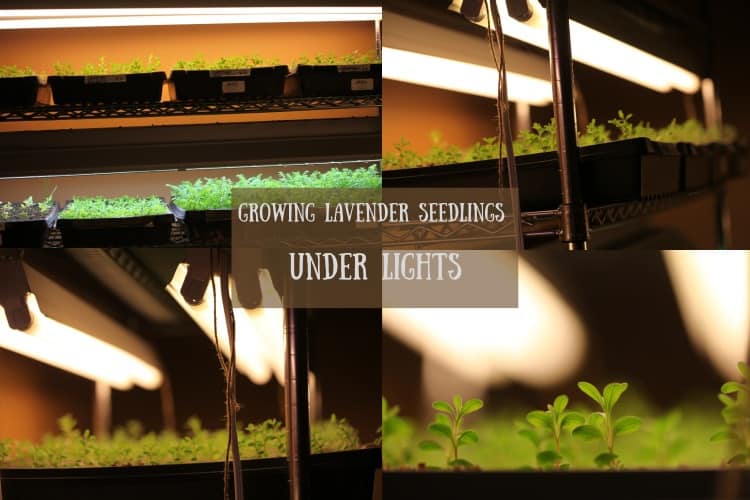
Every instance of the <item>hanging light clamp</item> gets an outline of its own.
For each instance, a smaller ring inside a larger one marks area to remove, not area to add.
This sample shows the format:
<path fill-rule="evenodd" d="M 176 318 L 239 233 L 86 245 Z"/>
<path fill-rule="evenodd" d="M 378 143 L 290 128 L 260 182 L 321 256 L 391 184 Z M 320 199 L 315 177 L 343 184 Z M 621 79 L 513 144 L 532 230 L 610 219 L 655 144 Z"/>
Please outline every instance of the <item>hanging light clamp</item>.
<path fill-rule="evenodd" d="M 30 290 L 24 269 L 22 265 L 22 252 L 18 250 L 5 250 L 0 255 L 0 274 L 3 278 L 0 282 L 0 303 L 4 310 L 8 324 L 12 329 L 25 330 L 31 326 L 32 320 L 26 301 L 26 297 Z"/>

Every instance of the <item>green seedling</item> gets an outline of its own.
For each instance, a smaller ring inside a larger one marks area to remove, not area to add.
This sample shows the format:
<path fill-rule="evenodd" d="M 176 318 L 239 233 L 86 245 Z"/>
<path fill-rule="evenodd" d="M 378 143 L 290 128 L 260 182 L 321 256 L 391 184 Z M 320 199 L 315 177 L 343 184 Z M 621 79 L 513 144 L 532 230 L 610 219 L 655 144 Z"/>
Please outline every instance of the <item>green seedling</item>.
<path fill-rule="evenodd" d="M 155 196 L 140 198 L 125 196 L 117 198 L 105 198 L 100 196 L 91 198 L 75 197 L 60 214 L 60 219 L 102 219 L 161 215 L 169 212 L 166 206 L 160 198 Z"/>
<path fill-rule="evenodd" d="M 556 150 L 556 123 L 552 119 L 548 124 L 542 125 L 538 123 L 534 123 L 531 130 L 520 131 L 517 138 L 514 142 L 514 152 L 518 155 L 532 154 Z"/>
<path fill-rule="evenodd" d="M 428 426 L 428 430 L 437 437 L 447 440 L 449 446 L 446 447 L 434 440 L 425 440 L 420 443 L 420 448 L 424 451 L 433 451 L 438 450 L 447 451 L 447 465 L 453 467 L 469 467 L 473 465 L 467 460 L 459 457 L 459 447 L 477 443 L 480 439 L 475 430 L 463 429 L 464 419 L 467 415 L 479 411 L 483 406 L 483 401 L 479 399 L 470 399 L 465 402 L 458 395 L 453 398 L 453 405 L 445 401 L 436 401 L 431 405 L 437 412 L 435 416 L 435 421 Z"/>
<path fill-rule="evenodd" d="M 630 401 L 630 397 L 615 405 L 615 419 L 625 413 L 621 406 L 636 403 L 642 410 L 637 415 L 644 419 L 639 431 L 624 437 L 617 437 L 614 449 L 629 469 L 653 467 L 664 468 L 710 469 L 732 457 L 722 446 L 709 445 L 708 439 L 721 423 L 718 411 L 712 411 L 697 392 L 686 404 L 665 414 L 659 408 L 653 407 L 646 401 Z M 532 426 L 525 418 L 528 410 L 514 405 L 509 401 L 502 412 L 489 414 L 482 411 L 469 417 L 471 426 L 482 439 L 477 446 L 460 448 L 460 455 L 485 470 L 524 470 L 528 471 L 555 470 L 553 466 L 540 466 L 535 459 L 540 452 L 554 449 L 552 434 L 543 427 Z M 426 459 L 432 465 L 442 465 L 443 454 L 438 452 L 422 452 L 419 448 L 420 441 L 433 436 L 420 436 L 419 432 L 407 433 L 401 438 L 385 432 L 383 442 L 384 465 L 389 468 L 415 467 Z M 564 457 L 560 469 L 568 462 L 571 470 L 589 470 L 593 465 L 593 457 L 606 449 L 602 440 L 589 442 L 570 436 L 563 429 L 560 442 L 560 454 Z M 396 417 L 410 422 L 402 407 Z M 576 401 L 572 398 L 564 411 L 570 410 Z M 439 437 L 436 441 L 447 446 L 447 438 Z M 397 459 L 404 455 L 411 457 L 406 461 Z M 395 452 L 396 460 L 385 457 L 394 456 L 389 452 Z M 391 410 L 394 406 L 388 405 L 386 410 Z"/>
<path fill-rule="evenodd" d="M 10 440 L 8 439 L 0 439 L 0 464 L 2 464 L 10 454 Z"/>
<path fill-rule="evenodd" d="M 248 424 L 245 428 L 245 433 L 241 434 L 239 442 L 240 447 L 244 455 L 250 455 L 261 458 L 286 455 L 286 433 L 282 423 L 275 419 L 271 419 L 258 424 Z M 316 447 L 320 444 L 316 442 Z"/>
<path fill-rule="evenodd" d="M 4 221 L 37 219 L 45 217 L 53 207 L 54 203 L 52 198 L 56 188 L 42 201 L 36 203 L 31 195 L 20 203 L 6 202 L 0 201 L 0 220 Z"/>
<path fill-rule="evenodd" d="M 327 449 L 336 451 L 356 449 L 360 446 L 358 432 L 343 419 L 338 419 L 334 414 L 328 419 L 317 423 L 311 433 L 311 448 L 315 450 Z"/>
<path fill-rule="evenodd" d="M 193 60 L 180 60 L 175 64 L 174 69 L 181 70 L 225 70 L 244 69 L 268 66 L 275 66 L 280 64 L 279 58 L 267 58 L 257 55 L 245 55 L 222 57 L 212 62 L 208 62 L 202 54 L 198 54 Z"/>
<path fill-rule="evenodd" d="M 643 436 L 644 442 L 643 451 L 652 458 L 655 463 L 663 466 L 667 466 L 675 464 L 680 456 L 684 453 L 689 443 L 687 439 L 679 434 L 680 427 L 683 422 L 683 413 L 678 409 L 674 409 L 666 414 L 654 419 Z"/>
<path fill-rule="evenodd" d="M 490 137 L 486 137 L 472 145 L 466 154 L 468 161 L 480 161 L 494 159 L 499 159 L 500 149 L 498 143 L 498 139 L 495 135 Z"/>
<path fill-rule="evenodd" d="M 128 62 L 122 63 L 115 63 L 107 62 L 102 55 L 97 63 L 85 63 L 80 70 L 76 70 L 71 64 L 67 63 L 56 62 L 53 67 L 55 76 L 70 76 L 79 75 L 88 76 L 111 75 L 146 73 L 158 71 L 161 65 L 160 59 L 153 55 L 149 55 L 147 59 L 143 60 L 137 57 Z"/>
<path fill-rule="evenodd" d="M 518 433 L 535 443 L 540 450 L 536 457 L 538 465 L 543 468 L 553 467 L 557 470 L 565 470 L 569 468 L 569 464 L 563 463 L 563 457 L 561 453 L 561 440 L 563 431 L 569 431 L 585 423 L 585 419 L 582 414 L 566 410 L 569 398 L 565 395 L 558 395 L 552 404 L 548 404 L 546 412 L 538 410 L 527 413 L 526 419 L 535 429 L 539 430 L 541 434 L 520 431 Z M 552 442 L 552 448 L 541 450 L 541 445 L 546 438 Z"/>
<path fill-rule="evenodd" d="M 619 139 L 622 140 L 643 137 L 659 142 L 674 143 L 690 143 L 699 145 L 713 143 L 731 143 L 737 140 L 737 132 L 735 128 L 729 125 L 718 127 L 705 128 L 702 123 L 694 119 L 689 119 L 681 123 L 674 119 L 665 127 L 658 129 L 653 127 L 647 122 L 632 123 L 632 114 L 626 114 L 620 109 L 616 118 L 609 121 L 619 132 Z"/>
<path fill-rule="evenodd" d="M 383 460 L 386 465 L 390 467 L 399 467 L 407 465 L 413 461 L 413 454 L 409 443 L 411 442 L 414 432 L 414 427 L 411 422 L 400 416 L 400 407 L 397 405 L 391 407 L 383 396 L 382 401 L 382 424 L 379 430 L 381 438 L 380 443 L 382 448 Z"/>
<path fill-rule="evenodd" d="M 412 145 L 406 139 L 402 137 L 399 142 L 394 145 L 395 152 L 388 152 L 383 155 L 383 166 L 384 170 L 392 170 L 418 167 L 423 166 L 427 166 L 420 155 L 410 147 Z"/>
<path fill-rule="evenodd" d="M 22 77 L 33 76 L 36 74 L 34 70 L 28 66 L 23 68 L 12 65 L 6 65 L 4 66 L 0 66 L 0 78 L 9 78 Z"/>
<path fill-rule="evenodd" d="M 167 185 L 171 188 L 173 202 L 183 210 L 228 210 L 232 208 L 232 188 L 256 188 L 261 189 L 284 188 L 312 188 L 345 189 L 350 188 L 379 189 L 382 185 L 380 173 L 375 164 L 366 168 L 350 169 L 333 168 L 324 172 L 315 171 L 293 172 L 280 172 L 274 177 L 260 175 L 247 177 L 241 174 L 234 180 L 225 177 L 217 178 L 203 178 L 192 182 L 186 181 L 176 185 Z"/>
<path fill-rule="evenodd" d="M 747 465 L 750 461 L 750 386 L 748 380 L 750 380 L 750 371 L 746 362 L 739 362 L 737 366 L 742 377 L 741 381 L 729 381 L 722 385 L 718 397 L 724 406 L 721 415 L 725 423 L 725 428 L 712 436 L 710 441 L 727 441 L 730 446 L 731 458 L 726 462 L 731 465 Z"/>
<path fill-rule="evenodd" d="M 291 66 L 292 73 L 296 71 L 299 65 L 355 65 L 376 64 L 381 63 L 381 60 L 374 51 L 362 53 L 356 50 L 348 54 L 342 55 L 337 55 L 330 53 L 320 53 L 313 56 L 303 55 L 292 61 Z"/>
<path fill-rule="evenodd" d="M 294 65 L 342 65 L 371 64 L 380 63 L 381 59 L 377 57 L 376 53 L 373 51 L 362 53 L 357 50 L 347 54 L 340 55 L 320 53 L 312 57 L 305 55 L 299 57 L 294 63 Z"/>
<path fill-rule="evenodd" d="M 585 133 L 578 136 L 578 145 L 582 147 L 591 145 L 607 143 L 611 141 L 610 133 L 604 124 L 598 124 L 594 118 L 587 125 Z"/>
<path fill-rule="evenodd" d="M 496 137 L 487 137 L 475 143 L 465 151 L 457 147 L 433 141 L 433 147 L 425 154 L 421 154 L 412 149 L 409 142 L 403 137 L 393 146 L 393 150 L 383 154 L 383 170 L 390 170 L 441 165 L 464 162 L 497 159 L 501 153 L 506 156 L 505 146 L 499 149 Z M 680 124 L 675 120 L 662 129 L 656 129 L 647 123 L 632 121 L 632 115 L 619 111 L 617 117 L 607 122 L 617 133 L 617 141 L 638 138 L 648 138 L 655 141 L 673 143 L 683 142 L 697 144 L 720 143 L 731 143 L 737 140 L 737 131 L 734 127 L 727 125 L 720 128 L 705 129 L 697 120 L 688 120 Z M 535 122 L 530 130 L 521 130 L 513 143 L 514 153 L 519 156 L 553 151 L 557 150 L 556 125 L 553 120 L 544 125 Z M 578 136 L 578 145 L 582 147 L 611 142 L 613 138 L 607 125 L 598 123 L 595 119 L 587 124 L 586 131 Z"/>
<path fill-rule="evenodd" d="M 227 435 L 225 430 L 213 431 L 204 429 L 200 420 L 194 416 L 188 419 L 183 436 L 170 432 L 144 433 L 143 426 L 137 422 L 128 422 L 125 427 L 115 429 L 111 437 L 102 439 L 94 436 L 87 430 L 79 430 L 75 419 L 70 414 L 58 419 L 58 434 L 45 436 L 40 444 L 35 443 L 5 440 L 0 441 L 0 467 L 97 467 L 223 461 L 226 450 Z M 286 430 L 278 420 L 268 420 L 258 424 L 250 424 L 238 432 L 241 456 L 248 459 L 286 456 Z M 323 453 L 356 449 L 360 447 L 357 431 L 350 426 L 346 420 L 332 416 L 327 420 L 314 423 L 311 429 L 311 449 L 313 453 Z"/>
<path fill-rule="evenodd" d="M 531 471 L 536 470 L 543 470 L 544 468 L 538 459 L 540 453 L 544 451 L 544 446 L 545 436 L 543 431 L 530 424 L 527 420 L 518 420 L 514 422 L 514 426 L 517 430 L 518 435 L 530 443 L 531 443 L 534 449 L 534 455 L 537 462 L 537 469 L 528 465 L 521 468 L 523 470 Z"/>
<path fill-rule="evenodd" d="M 437 131 L 433 131 L 431 134 L 431 146 L 426 157 L 427 164 L 434 165 L 439 165 L 455 163 L 461 161 L 464 155 L 464 153 L 456 146 L 445 144 L 442 140 L 442 135 Z"/>
<path fill-rule="evenodd" d="M 593 413 L 588 416 L 585 424 L 577 426 L 573 431 L 573 435 L 586 440 L 600 440 L 606 445 L 607 451 L 601 453 L 595 457 L 594 461 L 598 467 L 608 467 L 612 469 L 620 469 L 622 466 L 615 451 L 615 437 L 626 435 L 637 431 L 641 425 L 641 419 L 634 416 L 624 416 L 615 420 L 613 411 L 616 404 L 628 387 L 628 383 L 611 383 L 606 385 L 602 393 L 593 385 L 587 382 L 578 382 L 579 389 L 597 403 L 602 411 Z"/>

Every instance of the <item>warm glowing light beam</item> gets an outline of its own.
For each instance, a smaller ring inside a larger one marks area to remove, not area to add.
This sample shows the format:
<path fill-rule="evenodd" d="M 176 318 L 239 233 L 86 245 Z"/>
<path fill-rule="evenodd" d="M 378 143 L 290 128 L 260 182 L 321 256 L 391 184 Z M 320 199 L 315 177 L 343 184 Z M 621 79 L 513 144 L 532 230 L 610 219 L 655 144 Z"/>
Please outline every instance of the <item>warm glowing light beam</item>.
<path fill-rule="evenodd" d="M 41 312 L 35 294 L 27 294 L 27 304 L 32 317 L 32 325 L 25 331 L 10 329 L 4 311 L 0 306 L 0 346 L 20 354 L 91 380 L 104 383 L 117 389 L 124 390 L 130 389 L 134 384 L 144 388 L 153 390 L 161 386 L 163 377 L 159 368 L 124 350 L 99 339 L 94 336 L 47 317 Z"/>
<path fill-rule="evenodd" d="M 491 98 L 497 98 L 498 74 L 496 68 L 463 62 L 394 48 L 383 47 L 383 78 Z M 508 96 L 510 101 L 526 103 L 542 107 L 552 102 L 552 89 L 549 82 L 509 71 L 507 75 Z"/>

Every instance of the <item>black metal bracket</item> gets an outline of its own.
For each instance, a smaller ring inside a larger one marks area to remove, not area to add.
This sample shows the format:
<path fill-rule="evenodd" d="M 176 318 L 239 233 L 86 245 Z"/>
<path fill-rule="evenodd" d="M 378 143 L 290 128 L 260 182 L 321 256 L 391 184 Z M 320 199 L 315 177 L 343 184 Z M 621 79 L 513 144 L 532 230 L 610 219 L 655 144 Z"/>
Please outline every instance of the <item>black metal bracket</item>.
<path fill-rule="evenodd" d="M 207 248 L 192 248 L 187 250 L 186 262 L 188 266 L 187 274 L 180 289 L 180 293 L 187 303 L 194 305 L 202 302 L 211 277 L 210 275 L 211 259 L 211 250 Z"/>
<path fill-rule="evenodd" d="M 532 17 L 533 12 L 529 6 L 527 0 L 506 0 L 506 5 L 510 16 L 515 19 L 521 22 L 526 22 Z M 470 21 L 475 22 L 481 21 L 485 16 L 483 9 L 485 6 L 485 0 L 463 0 L 461 7 L 461 14 Z"/>
<path fill-rule="evenodd" d="M 26 303 L 26 294 L 31 293 L 22 263 L 22 250 L 3 250 L 0 254 L 0 275 L 2 279 L 0 283 L 0 304 L 3 308 L 10 328 L 20 330 L 27 330 L 31 325 L 32 319 Z"/>
<path fill-rule="evenodd" d="M 533 12 L 528 3 L 528 0 L 506 0 L 506 3 L 509 15 L 513 18 L 521 22 L 525 22 L 531 19 Z"/>

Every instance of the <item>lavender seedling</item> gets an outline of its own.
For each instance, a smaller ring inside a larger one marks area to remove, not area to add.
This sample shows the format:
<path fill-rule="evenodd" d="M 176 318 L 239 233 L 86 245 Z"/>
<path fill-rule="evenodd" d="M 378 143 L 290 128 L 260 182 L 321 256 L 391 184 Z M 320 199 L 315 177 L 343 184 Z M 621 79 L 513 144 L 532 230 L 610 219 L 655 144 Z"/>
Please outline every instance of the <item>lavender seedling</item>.
<path fill-rule="evenodd" d="M 638 430 L 641 425 L 641 419 L 634 416 L 624 416 L 615 420 L 613 411 L 616 404 L 628 387 L 628 383 L 611 383 L 606 385 L 602 393 L 593 385 L 587 382 L 579 382 L 578 386 L 581 391 L 592 399 L 601 407 L 602 411 L 593 413 L 588 416 L 586 423 L 577 427 L 573 431 L 573 435 L 586 440 L 601 440 L 606 446 L 608 450 L 596 456 L 594 460 L 597 466 L 618 469 L 623 468 L 614 449 L 616 437 L 632 433 Z"/>
<path fill-rule="evenodd" d="M 475 430 L 463 429 L 464 418 L 468 415 L 477 411 L 483 407 L 483 401 L 479 399 L 469 399 L 464 403 L 459 395 L 453 397 L 453 405 L 445 401 L 436 401 L 431 405 L 437 412 L 435 416 L 435 421 L 427 427 L 430 432 L 440 438 L 447 439 L 447 448 L 433 439 L 422 441 L 419 446 L 423 451 L 433 451 L 438 450 L 447 451 L 447 465 L 453 467 L 472 467 L 472 463 L 467 460 L 459 457 L 459 447 L 477 443 L 480 439 Z"/>
<path fill-rule="evenodd" d="M 747 465 L 750 461 L 750 386 L 748 380 L 750 380 L 750 371 L 747 364 L 740 361 L 737 366 L 743 381 L 730 381 L 723 384 L 718 397 L 724 406 L 720 414 L 725 422 L 725 428 L 712 436 L 710 441 L 728 441 L 730 446 L 731 458 L 726 462 L 731 465 Z"/>
<path fill-rule="evenodd" d="M 546 411 L 535 410 L 527 414 L 526 419 L 533 427 L 541 431 L 542 435 L 536 435 L 538 441 L 537 445 L 540 450 L 536 457 L 538 465 L 542 468 L 548 468 L 552 467 L 556 470 L 565 470 L 569 468 L 569 464 L 563 463 L 563 457 L 561 453 L 561 440 L 563 431 L 571 430 L 585 423 L 585 417 L 578 412 L 566 411 L 569 398 L 565 395 L 558 395 L 552 404 L 548 404 Z M 552 441 L 552 449 L 541 449 L 541 442 L 548 439 Z M 528 433 L 524 433 L 523 436 L 535 442 Z"/>

